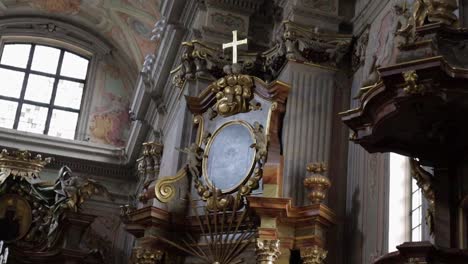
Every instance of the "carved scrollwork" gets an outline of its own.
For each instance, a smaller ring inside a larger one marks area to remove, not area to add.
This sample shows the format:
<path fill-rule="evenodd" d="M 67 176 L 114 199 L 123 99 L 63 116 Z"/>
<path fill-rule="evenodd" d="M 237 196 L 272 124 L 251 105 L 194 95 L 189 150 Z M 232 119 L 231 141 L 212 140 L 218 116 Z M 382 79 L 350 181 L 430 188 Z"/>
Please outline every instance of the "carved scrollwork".
<path fill-rule="evenodd" d="M 183 178 L 186 177 L 187 173 L 186 168 L 181 168 L 174 177 L 166 177 L 159 179 L 156 183 L 155 188 L 155 192 L 156 198 L 160 201 L 164 203 L 168 202 L 175 196 L 176 190 L 174 183 L 177 182 Z"/>
<path fill-rule="evenodd" d="M 191 173 L 194 179 L 198 179 L 201 174 L 201 162 L 203 153 L 203 149 L 199 147 L 203 141 L 203 137 L 204 121 L 202 115 L 196 115 L 193 120 L 194 124 L 198 124 L 198 128 L 196 142 L 187 148 L 178 150 L 187 154 L 188 156 L 187 161 L 187 165 L 183 168 L 179 170 L 175 176 L 161 178 L 156 182 L 155 187 L 155 194 L 157 199 L 161 202 L 166 203 L 170 201 L 175 196 L 176 190 L 174 183 L 179 181 L 190 173 Z"/>

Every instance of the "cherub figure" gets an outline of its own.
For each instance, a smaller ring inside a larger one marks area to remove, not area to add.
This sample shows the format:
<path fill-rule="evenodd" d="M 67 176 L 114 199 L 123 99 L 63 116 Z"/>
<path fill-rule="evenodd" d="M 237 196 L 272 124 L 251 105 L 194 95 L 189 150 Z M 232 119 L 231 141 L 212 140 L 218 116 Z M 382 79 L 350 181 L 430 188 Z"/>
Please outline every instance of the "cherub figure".
<path fill-rule="evenodd" d="M 249 147 L 257 149 L 256 150 L 256 157 L 255 157 L 258 163 L 262 165 L 265 164 L 267 157 L 268 152 L 267 150 L 268 140 L 267 135 L 265 135 L 263 126 L 258 122 L 254 122 L 254 134 L 256 141 L 256 143 L 254 143 Z"/>
<path fill-rule="evenodd" d="M 192 143 L 189 147 L 184 149 L 176 148 L 176 150 L 177 150 L 184 153 L 188 155 L 187 159 L 188 163 L 187 165 L 189 170 L 193 177 L 194 176 L 200 177 L 201 174 L 199 168 L 201 166 L 202 158 L 203 160 L 202 150 L 196 143 Z"/>

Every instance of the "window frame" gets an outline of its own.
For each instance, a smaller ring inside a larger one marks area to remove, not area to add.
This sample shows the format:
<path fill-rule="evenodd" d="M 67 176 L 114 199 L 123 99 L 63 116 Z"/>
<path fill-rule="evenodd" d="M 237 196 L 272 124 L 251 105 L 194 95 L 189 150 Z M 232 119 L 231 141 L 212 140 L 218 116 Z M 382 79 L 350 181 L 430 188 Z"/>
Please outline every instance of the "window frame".
<path fill-rule="evenodd" d="M 80 57 L 87 59 L 89 62 L 81 100 L 81 104 L 78 116 L 74 139 L 63 138 L 52 136 L 42 133 L 33 133 L 31 134 L 42 135 L 52 138 L 57 138 L 65 140 L 80 141 L 88 141 L 88 126 L 91 103 L 95 87 L 96 75 L 96 71 L 99 58 L 103 56 L 99 50 L 86 49 L 82 44 L 66 40 L 68 39 L 59 40 L 50 36 L 39 36 L 27 34 L 19 34 L 6 34 L 0 37 L 0 57 L 3 52 L 5 44 L 32 44 L 52 47 L 69 52 Z M 42 76 L 46 76 L 49 74 L 40 72 L 38 73 Z M 10 130 L 21 131 L 15 129 L 5 128 Z M 38 71 L 33 70 L 33 74 Z M 28 64 L 31 57 L 29 57 Z M 40 104 L 34 103 L 36 105 Z"/>
<path fill-rule="evenodd" d="M 79 128 L 79 121 L 82 115 L 82 110 L 84 99 L 87 89 L 91 63 L 93 57 L 89 55 L 87 56 L 61 46 L 53 45 L 49 43 L 44 43 L 32 40 L 28 41 L 7 40 L 0 43 L 0 61 L 2 57 L 5 45 L 11 45 L 20 44 L 31 45 L 28 56 L 28 60 L 25 68 L 0 64 L 0 68 L 24 73 L 24 78 L 20 93 L 19 98 L 11 97 L 0 94 L 0 99 L 18 103 L 16 113 L 14 119 L 13 129 L 18 130 L 19 121 L 21 117 L 22 105 L 27 104 L 47 108 L 48 112 L 44 126 L 43 134 L 49 136 L 53 136 L 48 134 L 52 117 L 52 113 L 55 109 L 79 114 L 78 115 L 76 126 L 73 140 L 77 139 Z M 57 92 L 58 86 L 60 80 L 70 81 L 83 84 L 83 88 L 80 105 L 79 109 L 72 108 L 68 107 L 58 106 L 54 104 Z M 28 81 L 31 74 L 55 79 L 54 80 L 51 97 L 48 103 L 39 102 L 26 99 L 25 98 Z M 36 46 L 42 46 L 54 48 L 60 51 L 56 72 L 54 74 L 33 70 L 32 65 Z M 71 77 L 60 75 L 65 52 L 72 54 L 85 59 L 88 61 L 88 65 L 86 75 L 84 79 L 79 79 Z"/>

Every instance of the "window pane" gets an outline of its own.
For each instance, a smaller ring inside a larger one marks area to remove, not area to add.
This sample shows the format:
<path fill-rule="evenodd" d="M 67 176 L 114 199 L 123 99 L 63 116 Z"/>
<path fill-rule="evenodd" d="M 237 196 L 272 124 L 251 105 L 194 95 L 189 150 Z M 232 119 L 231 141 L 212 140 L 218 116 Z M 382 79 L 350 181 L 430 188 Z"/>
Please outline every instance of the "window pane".
<path fill-rule="evenodd" d="M 18 130 L 36 133 L 44 133 L 44 130 L 48 112 L 48 108 L 27 104 L 23 104 L 21 111 L 18 127 Z"/>
<path fill-rule="evenodd" d="M 85 79 L 86 77 L 88 64 L 88 60 L 74 54 L 67 52 L 65 52 L 61 70 L 60 75 L 70 77 L 81 79 Z"/>
<path fill-rule="evenodd" d="M 44 103 L 50 103 L 51 96 L 53 88 L 54 82 L 54 78 L 51 78 L 34 74 L 30 74 L 29 77 L 25 97 L 25 99 Z"/>
<path fill-rule="evenodd" d="M 84 84 L 65 80 L 60 80 L 58 84 L 54 105 L 65 107 L 71 107 L 69 108 L 79 109 L 81 104 L 81 99 L 83 91 Z"/>
<path fill-rule="evenodd" d="M 412 228 L 417 227 L 415 226 L 421 225 L 421 214 L 422 216 L 421 206 L 413 211 L 412 212 Z"/>
<path fill-rule="evenodd" d="M 75 133 L 78 117 L 78 113 L 71 112 L 54 109 L 52 115 L 48 135 L 64 138 L 70 139 L 74 139 Z"/>
<path fill-rule="evenodd" d="M 17 106 L 17 102 L 15 102 L 4 100 L 0 100 L 0 127 L 9 128 L 13 128 L 15 116 L 16 116 Z"/>
<path fill-rule="evenodd" d="M 2 82 L 0 95 L 11 97 L 19 98 L 20 96 L 24 78 L 24 73 L 16 71 L 4 69 L 0 68 L 0 79 Z"/>
<path fill-rule="evenodd" d="M 55 48 L 44 46 L 39 46 L 39 45 L 35 47 L 32 64 L 31 69 L 34 70 L 54 74 L 56 74 L 57 70 L 58 62 L 60 54 L 60 50 Z"/>
<path fill-rule="evenodd" d="M 413 178 L 411 179 L 412 183 L 412 185 L 411 189 L 412 187 L 411 191 L 413 192 L 417 190 L 418 188 L 419 190 L 418 184 L 417 186 L 417 181 Z"/>
<path fill-rule="evenodd" d="M 412 231 L 412 241 L 414 242 L 421 241 L 421 226 L 419 226 L 415 228 Z"/>
<path fill-rule="evenodd" d="M 413 210 L 422 205 L 421 196 L 422 196 L 421 191 L 419 188 L 415 193 L 412 194 L 412 210 Z"/>
<path fill-rule="evenodd" d="M 6 65 L 18 67 L 22 68 L 26 68 L 29 57 L 29 56 L 31 45 L 27 44 L 5 44 L 3 50 L 2 57 L 0 63 Z"/>

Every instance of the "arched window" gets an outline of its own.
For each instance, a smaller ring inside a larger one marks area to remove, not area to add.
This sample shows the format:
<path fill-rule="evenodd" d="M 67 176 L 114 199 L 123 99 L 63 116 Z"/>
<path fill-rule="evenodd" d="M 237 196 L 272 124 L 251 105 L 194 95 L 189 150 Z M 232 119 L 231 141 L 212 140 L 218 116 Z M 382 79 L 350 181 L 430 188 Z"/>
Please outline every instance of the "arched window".
<path fill-rule="evenodd" d="M 0 92 L 0 127 L 15 129 L 28 132 L 43 134 L 70 139 L 75 139 L 77 126 L 87 79 L 90 58 L 61 47 L 47 45 L 31 42 L 4 42 L 1 48 L 0 63 L 0 78 L 3 83 Z"/>

